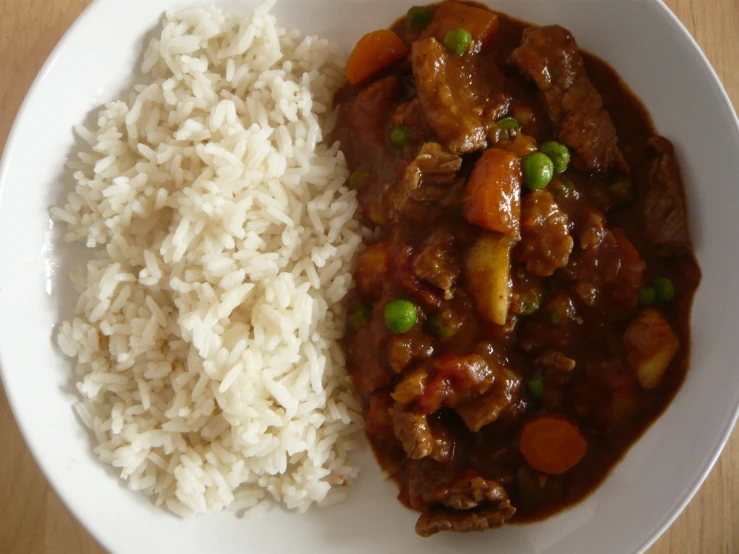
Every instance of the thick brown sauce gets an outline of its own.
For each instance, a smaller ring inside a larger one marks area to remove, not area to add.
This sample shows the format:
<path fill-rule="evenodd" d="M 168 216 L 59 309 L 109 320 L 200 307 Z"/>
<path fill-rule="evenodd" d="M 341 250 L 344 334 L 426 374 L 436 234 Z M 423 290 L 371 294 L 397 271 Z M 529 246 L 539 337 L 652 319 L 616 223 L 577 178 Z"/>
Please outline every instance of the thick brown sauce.
<path fill-rule="evenodd" d="M 623 228 L 647 265 L 645 276 L 647 282 L 659 276 L 667 276 L 674 282 L 678 293 L 675 300 L 660 307 L 680 339 L 680 348 L 658 387 L 650 392 L 635 386 L 629 388 L 631 416 L 616 424 L 589 423 L 574 408 L 570 400 L 577 386 L 588 387 L 595 378 L 583 370 L 587 366 L 603 360 L 609 350 L 618 355 L 621 336 L 634 315 L 623 319 L 583 308 L 579 313 L 587 323 L 572 331 L 566 353 L 577 360 L 578 366 L 572 380 L 562 384 L 558 392 L 563 398 L 557 410 L 577 421 L 587 434 L 589 446 L 586 457 L 572 469 L 562 475 L 547 476 L 545 483 L 535 498 L 523 498 L 516 484 L 516 475 L 525 464 L 515 449 L 522 422 L 535 414 L 548 411 L 541 403 L 528 398 L 525 416 L 510 423 L 496 422 L 475 433 L 468 431 L 454 415 L 443 411 L 436 416 L 453 432 L 462 456 L 470 456 L 476 469 L 483 475 L 508 475 L 505 487 L 517 511 L 511 522 L 528 522 L 545 518 L 580 501 L 597 488 L 630 447 L 666 408 L 681 386 L 688 367 L 690 344 L 690 310 L 694 294 L 700 280 L 700 271 L 691 252 L 684 252 L 666 259 L 647 244 L 643 237 L 640 208 L 655 155 L 646 146 L 648 139 L 658 134 L 646 109 L 610 66 L 590 53 L 582 52 L 587 71 L 616 127 L 620 148 L 630 166 L 636 193 L 635 201 L 627 207 L 613 207 L 607 211 L 608 225 Z M 531 103 L 538 110 L 543 110 L 536 86 L 506 64 L 511 52 L 520 44 L 523 29 L 534 26 L 499 14 L 500 29 L 496 45 L 485 56 L 500 69 L 515 98 Z M 374 176 L 378 181 L 393 182 L 397 177 L 396 164 L 403 161 L 395 149 L 388 148 L 381 153 L 352 151 L 352 133 L 341 135 L 343 122 L 339 121 L 339 135 L 352 169 L 371 166 L 377 169 Z M 483 340 L 495 341 L 497 332 L 474 315 L 469 315 L 475 320 L 461 338 L 434 344 L 434 356 L 450 352 L 465 352 L 471 344 Z M 570 169 L 566 174 L 583 193 L 585 203 L 603 190 L 613 175 L 590 175 Z M 531 356 L 516 346 L 506 350 L 507 358 L 525 377 L 536 372 Z M 373 440 L 372 445 L 380 465 L 388 469 L 396 466 L 399 457 L 397 446 Z M 387 75 L 397 75 L 406 88 L 402 96 L 407 99 L 415 95 L 409 64 L 398 63 L 369 82 Z M 433 229 L 400 221 L 399 226 L 410 244 L 417 246 Z M 350 374 L 354 376 L 362 371 L 365 362 L 352 346 L 354 334 L 350 330 L 347 345 Z M 571 286 L 558 273 L 542 280 L 546 297 Z M 461 234 L 474 234 L 476 230 L 457 215 L 449 213 L 444 221 L 453 222 Z M 336 96 L 339 103 L 350 102 L 363 87 L 347 87 Z M 406 475 L 404 470 L 393 475 L 401 490 L 399 498 L 407 504 Z M 399 283 L 385 283 L 384 296 L 408 296 Z M 480 154 L 465 155 L 460 175 L 466 176 Z M 470 310 L 469 297 L 463 295 L 447 303 L 455 308 Z M 546 122 L 536 133 L 538 142 L 555 138 Z M 405 20 L 401 19 L 391 27 L 403 38 L 408 34 Z M 520 318 L 518 328 L 542 320 L 541 314 Z M 349 301 L 350 310 L 366 301 L 356 296 Z M 417 327 L 428 334 L 428 323 L 422 319 Z M 376 163 L 385 154 L 394 157 L 385 163 Z M 367 325 L 376 325 L 377 313 Z M 576 214 L 578 207 L 564 209 Z M 602 399 L 606 405 L 613 399 Z"/>

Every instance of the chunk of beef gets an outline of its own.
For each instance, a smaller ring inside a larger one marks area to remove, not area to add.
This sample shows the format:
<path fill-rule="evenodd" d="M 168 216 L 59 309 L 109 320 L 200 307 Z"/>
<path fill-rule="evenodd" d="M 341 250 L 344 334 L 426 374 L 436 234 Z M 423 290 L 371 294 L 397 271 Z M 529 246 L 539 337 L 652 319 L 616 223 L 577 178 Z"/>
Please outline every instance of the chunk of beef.
<path fill-rule="evenodd" d="M 452 530 L 463 531 L 480 530 L 501 524 L 513 515 L 515 509 L 511 507 L 508 496 L 503 486 L 496 480 L 484 479 L 471 469 L 461 470 L 453 464 L 442 464 L 426 459 L 409 463 L 408 482 L 408 494 L 410 505 L 415 508 L 425 510 L 416 527 L 418 534 L 427 536 L 443 530 Z M 476 514 L 477 517 L 463 518 L 462 514 Z M 449 525 L 449 521 L 457 523 Z"/>
<path fill-rule="evenodd" d="M 450 152 L 437 143 L 426 143 L 421 148 L 414 160 L 408 165 L 403 173 L 393 186 L 388 189 L 385 195 L 385 203 L 388 213 L 395 217 L 400 213 L 407 215 L 413 215 L 409 211 L 413 202 L 428 203 L 439 201 L 449 195 L 462 162 L 460 157 Z"/>
<path fill-rule="evenodd" d="M 488 507 L 465 511 L 456 511 L 445 508 L 429 508 L 423 512 L 417 521 L 415 528 L 417 534 L 423 537 L 428 537 L 443 531 L 464 532 L 483 531 L 501 526 L 515 514 L 516 509 L 510 505 L 510 501 L 506 501 L 495 507 Z"/>
<path fill-rule="evenodd" d="M 562 353 L 562 352 L 550 349 L 544 352 L 536 358 L 535 363 L 543 368 L 560 372 L 571 372 L 576 366 L 576 361 Z"/>
<path fill-rule="evenodd" d="M 411 362 L 423 360 L 430 358 L 434 351 L 433 344 L 430 338 L 424 335 L 417 327 L 409 332 L 399 335 L 391 336 L 388 341 L 388 360 L 391 367 L 396 373 L 401 373 Z"/>
<path fill-rule="evenodd" d="M 390 244 L 387 242 L 379 242 L 368 246 L 359 256 L 355 276 L 358 288 L 366 297 L 376 299 L 380 297 L 382 293 L 383 285 L 386 280 L 390 261 Z"/>
<path fill-rule="evenodd" d="M 396 385 L 391 397 L 399 404 L 406 405 L 416 401 L 423 393 L 428 379 L 428 373 L 424 364 L 405 372 Z"/>
<path fill-rule="evenodd" d="M 419 410 L 423 413 L 432 413 L 443 407 L 453 408 L 478 396 L 485 393 L 493 383 L 495 375 L 483 357 L 476 354 L 459 355 L 453 354 L 448 354 L 433 361 L 430 367 L 429 376 L 423 393 L 418 400 Z"/>
<path fill-rule="evenodd" d="M 422 33 L 421 38 L 433 37 L 442 42 L 450 30 L 463 28 L 470 32 L 472 39 L 475 43 L 474 47 L 479 48 L 488 43 L 498 35 L 499 23 L 497 14 L 485 8 L 467 5 L 460 2 L 449 1 L 441 3 L 436 11 L 434 18 Z"/>
<path fill-rule="evenodd" d="M 502 485 L 496 481 L 482 478 L 472 469 L 462 469 L 454 464 L 448 464 L 438 463 L 429 459 L 412 461 L 409 465 L 408 482 L 408 491 L 409 501 L 412 507 L 420 509 L 427 505 L 442 505 L 455 510 L 466 510 L 471 509 L 485 502 L 499 503 L 507 500 L 507 495 Z"/>
<path fill-rule="evenodd" d="M 395 156 L 388 141 L 387 135 L 388 124 L 395 105 L 399 99 L 400 89 L 397 77 L 389 76 L 372 83 L 362 89 L 356 97 L 339 105 L 339 124 L 334 138 L 340 141 L 342 150 L 350 167 L 356 169 L 364 168 L 369 172 L 369 176 L 358 190 L 358 200 L 365 216 L 374 223 L 381 224 L 385 222 L 384 191 L 395 179 Z"/>
<path fill-rule="evenodd" d="M 439 229 L 429 237 L 416 257 L 413 264 L 414 271 L 417 276 L 442 290 L 446 299 L 451 299 L 453 295 L 453 288 L 461 270 L 461 265 L 453 253 L 454 245 L 454 236 L 449 229 Z"/>
<path fill-rule="evenodd" d="M 359 167 L 367 164 L 369 159 L 370 163 L 383 162 L 389 149 L 387 138 L 387 128 L 389 120 L 400 93 L 400 89 L 397 77 L 389 76 L 374 82 L 363 88 L 353 100 L 340 105 L 339 116 L 347 123 L 340 128 L 348 135 L 337 137 L 341 142 L 342 150 L 346 155 L 348 164 L 352 167 Z"/>
<path fill-rule="evenodd" d="M 522 380 L 515 372 L 499 366 L 496 370 L 494 383 L 487 393 L 458 407 L 456 411 L 470 431 L 476 432 L 485 426 L 498 420 L 505 411 L 517 405 L 519 400 Z"/>
<path fill-rule="evenodd" d="M 430 126 L 441 140 L 452 152 L 463 153 L 475 151 L 485 147 L 488 126 L 494 121 L 492 115 L 500 111 L 494 104 L 498 102 L 508 102 L 508 98 L 497 93 L 503 89 L 504 78 L 496 64 L 488 64 L 479 56 L 471 54 L 459 56 L 450 53 L 442 43 L 433 37 L 413 42 L 411 61 L 421 107 Z"/>
<path fill-rule="evenodd" d="M 454 450 L 454 444 L 451 434 L 437 422 L 430 421 L 426 415 L 419 414 L 399 404 L 395 404 L 392 410 L 393 427 L 395 435 L 400 441 L 409 459 L 415 460 L 427 457 L 441 463 L 448 461 L 452 457 Z"/>
<path fill-rule="evenodd" d="M 614 168 L 628 173 L 628 167 L 619 149 L 616 131 L 610 116 L 603 107 L 602 98 L 588 77 L 577 45 L 571 33 L 559 25 L 524 30 L 522 44 L 512 53 L 512 60 L 519 70 L 532 79 L 543 94 L 549 116 L 557 130 L 558 139 L 573 150 L 573 167 L 591 172 L 604 173 Z"/>
<path fill-rule="evenodd" d="M 403 238 L 398 236 L 394 242 L 393 266 L 395 270 L 394 275 L 394 279 L 406 289 L 418 303 L 419 306 L 425 311 L 434 311 L 439 309 L 443 301 L 443 295 L 439 289 L 428 284 L 417 277 L 413 269 L 413 262 L 415 258 L 415 250 L 410 244 L 406 244 Z M 388 300 L 393 299 L 390 296 Z"/>
<path fill-rule="evenodd" d="M 426 415 L 416 413 L 409 409 L 398 404 L 394 404 L 392 411 L 394 430 L 396 437 L 400 440 L 409 459 L 420 459 L 430 455 L 433 449 L 434 440 L 428 422 Z"/>
<path fill-rule="evenodd" d="M 430 458 L 435 461 L 441 463 L 449 462 L 453 457 L 455 449 L 454 439 L 449 430 L 444 427 L 436 420 L 431 420 L 430 424 L 432 431 L 432 435 L 434 438 L 434 443 Z"/>
<path fill-rule="evenodd" d="M 644 198 L 643 209 L 644 232 L 648 241 L 661 250 L 668 254 L 681 249 L 689 249 L 691 243 L 689 238 L 686 207 L 679 167 L 676 160 L 672 143 L 663 137 L 657 136 L 650 139 L 650 145 L 658 154 L 651 172 Z"/>
<path fill-rule="evenodd" d="M 371 325 L 364 325 L 354 335 L 348 346 L 348 359 L 354 361 L 346 368 L 354 384 L 360 392 L 369 393 L 389 385 L 393 378 L 394 374 L 390 368 L 381 363 L 380 358 L 377 354 L 378 345 Z"/>
<path fill-rule="evenodd" d="M 586 240 L 581 237 L 581 243 L 588 245 L 580 250 L 570 266 L 577 280 L 574 291 L 586 305 L 593 307 L 599 306 L 601 311 L 615 318 L 631 313 L 638 306 L 638 291 L 643 286 L 646 264 L 623 230 L 617 228 L 609 229 L 604 227 L 596 232 L 586 228 L 582 233 L 589 233 L 592 237 Z"/>
<path fill-rule="evenodd" d="M 392 413 L 393 401 L 386 388 L 375 392 L 370 395 L 367 410 L 365 416 L 365 429 L 368 436 L 373 437 L 392 435 L 394 433 Z"/>
<path fill-rule="evenodd" d="M 561 210 L 551 194 L 545 190 L 538 190 L 523 197 L 521 209 L 521 241 L 517 247 L 517 257 L 520 262 L 525 263 L 529 272 L 536 276 L 551 276 L 555 270 L 566 266 L 573 248 L 573 240 L 569 233 L 569 220 L 567 214 Z"/>
<path fill-rule="evenodd" d="M 401 103 L 395 110 L 392 117 L 392 123 L 396 126 L 405 125 L 409 129 L 411 136 L 413 142 L 422 143 L 427 142 L 433 135 L 433 131 L 426 120 L 418 98 L 416 97 L 411 100 Z"/>

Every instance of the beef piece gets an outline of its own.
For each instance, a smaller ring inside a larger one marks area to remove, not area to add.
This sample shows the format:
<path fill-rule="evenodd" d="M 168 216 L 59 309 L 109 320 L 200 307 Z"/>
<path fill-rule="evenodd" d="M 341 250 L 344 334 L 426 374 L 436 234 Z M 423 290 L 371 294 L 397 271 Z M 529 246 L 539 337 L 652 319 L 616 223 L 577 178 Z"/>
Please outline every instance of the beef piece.
<path fill-rule="evenodd" d="M 470 33 L 474 43 L 471 47 L 476 50 L 488 44 L 498 35 L 499 23 L 497 14 L 485 8 L 467 5 L 460 2 L 451 1 L 441 3 L 435 13 L 432 21 L 423 31 L 420 38 L 433 37 L 442 42 L 450 30 L 461 28 L 465 29 Z"/>
<path fill-rule="evenodd" d="M 435 461 L 441 463 L 445 463 L 450 461 L 454 454 L 454 440 L 452 434 L 436 420 L 431 420 L 430 425 L 432 430 L 433 442 L 433 446 L 430 458 Z"/>
<path fill-rule="evenodd" d="M 340 141 L 342 150 L 350 167 L 354 169 L 365 169 L 368 173 L 367 178 L 362 180 L 362 185 L 358 189 L 358 200 L 365 216 L 374 223 L 381 224 L 385 223 L 384 191 L 395 179 L 396 154 L 388 142 L 388 126 L 393 109 L 399 98 L 400 89 L 397 77 L 389 76 L 372 83 L 362 89 L 356 97 L 339 105 L 339 123 L 334 138 Z"/>
<path fill-rule="evenodd" d="M 430 455 L 433 449 L 434 441 L 426 415 L 416 413 L 396 403 L 392 410 L 394 430 L 396 437 L 400 440 L 409 459 L 420 459 Z"/>
<path fill-rule="evenodd" d="M 543 368 L 561 372 L 571 372 L 576 366 L 576 361 L 561 352 L 554 350 L 547 350 L 536 358 L 535 363 Z"/>
<path fill-rule="evenodd" d="M 451 299 L 453 295 L 453 287 L 461 271 L 459 262 L 453 254 L 454 244 L 454 236 L 449 229 L 441 229 L 436 231 L 429 237 L 416 257 L 413 264 L 414 271 L 417 276 L 444 291 L 444 299 Z"/>
<path fill-rule="evenodd" d="M 360 392 L 368 393 L 389 385 L 394 375 L 393 371 L 382 363 L 378 355 L 376 338 L 371 325 L 363 325 L 353 337 L 348 346 L 348 359 L 354 362 L 346 367 L 354 384 Z"/>
<path fill-rule="evenodd" d="M 672 143 L 663 137 L 658 136 L 651 138 L 649 144 L 658 154 L 650 175 L 644 198 L 643 209 L 644 232 L 648 241 L 666 254 L 682 249 L 689 249 L 691 244 L 688 231 L 686 207 L 679 167 L 676 160 Z"/>
<path fill-rule="evenodd" d="M 443 300 L 443 296 L 438 289 L 420 280 L 415 274 L 413 270 L 413 261 L 415 257 L 415 251 L 412 246 L 404 243 L 402 237 L 397 236 L 394 242 L 394 254 L 392 263 L 395 270 L 394 275 L 394 279 L 409 291 L 419 303 L 421 308 L 426 311 L 434 311 L 439 309 Z"/>
<path fill-rule="evenodd" d="M 388 269 L 390 261 L 390 246 L 388 242 L 378 242 L 367 247 L 359 256 L 355 273 L 355 277 L 358 289 L 367 297 L 375 300 L 381 296 L 384 283 L 387 279 Z"/>
<path fill-rule="evenodd" d="M 444 406 L 453 408 L 478 396 L 485 393 L 494 382 L 494 374 L 483 357 L 476 354 L 459 355 L 449 354 L 433 361 L 429 370 L 430 374 L 423 393 L 418 400 L 419 411 L 423 413 L 432 413 Z"/>
<path fill-rule="evenodd" d="M 416 413 L 396 403 L 392 409 L 393 428 L 396 436 L 402 444 L 408 458 L 415 460 L 427 457 L 441 463 L 451 460 L 454 450 L 454 443 L 451 434 L 436 421 L 430 421 L 426 415 Z"/>
<path fill-rule="evenodd" d="M 569 233 L 569 220 L 567 214 L 562 211 L 550 193 L 545 190 L 539 190 L 524 196 L 521 204 L 521 241 L 517 248 L 517 259 L 521 262 L 526 264 L 528 272 L 536 276 L 551 276 L 555 270 L 566 266 L 573 248 L 573 240 Z"/>
<path fill-rule="evenodd" d="M 602 312 L 614 318 L 619 318 L 634 311 L 638 304 L 638 291 L 644 284 L 644 275 L 646 264 L 636 249 L 627 237 L 622 229 L 615 228 L 609 229 L 604 227 L 597 232 L 591 231 L 587 228 L 583 232 L 599 238 L 592 238 L 586 241 L 587 246 L 580 250 L 570 265 L 577 282 L 573 290 L 587 306 L 600 308 Z M 581 236 L 581 244 L 585 240 Z"/>
<path fill-rule="evenodd" d="M 390 152 L 390 146 L 387 139 L 387 131 L 388 123 L 400 93 L 400 89 L 397 77 L 393 76 L 388 76 L 372 83 L 363 88 L 353 100 L 339 105 L 339 117 L 345 124 L 338 127 L 344 132 L 337 137 L 351 167 L 372 166 L 377 162 L 384 163 L 387 156 Z"/>
<path fill-rule="evenodd" d="M 485 426 L 498 420 L 505 411 L 516 405 L 520 398 L 520 392 L 522 379 L 514 372 L 505 368 L 499 367 L 495 373 L 495 381 L 487 393 L 473 400 L 458 407 L 456 411 L 470 431 L 476 432 Z"/>
<path fill-rule="evenodd" d="M 458 531 L 481 530 L 500 525 L 515 513 L 515 509 L 511 507 L 508 496 L 503 486 L 498 481 L 481 478 L 473 469 L 461 470 L 453 464 L 442 464 L 427 459 L 410 462 L 408 474 L 408 496 L 410 505 L 414 508 L 424 511 L 415 528 L 420 535 L 427 536 L 443 530 Z"/>
<path fill-rule="evenodd" d="M 365 416 L 365 429 L 368 436 L 373 437 L 394 435 L 392 412 L 393 400 L 388 393 L 387 389 L 382 389 L 370 394 L 368 406 Z"/>
<path fill-rule="evenodd" d="M 543 94 L 548 114 L 556 129 L 559 140 L 573 150 L 573 167 L 590 172 L 603 173 L 615 168 L 628 173 L 628 166 L 619 150 L 616 131 L 610 116 L 603 107 L 602 98 L 588 77 L 577 44 L 569 31 L 557 25 L 526 29 L 523 34 L 522 44 L 512 53 L 512 60 L 519 70 L 532 79 Z"/>
<path fill-rule="evenodd" d="M 413 142 L 422 143 L 427 142 L 433 135 L 433 131 L 426 120 L 418 98 L 416 97 L 411 100 L 404 102 L 397 107 L 392 117 L 392 124 L 398 126 L 403 125 L 407 126 L 411 134 L 411 138 Z"/>
<path fill-rule="evenodd" d="M 385 203 L 388 213 L 395 216 L 399 212 L 407 216 L 412 214 L 413 202 L 430 203 L 442 200 L 449 195 L 462 162 L 460 157 L 450 152 L 437 143 L 426 143 L 421 148 L 414 160 L 408 165 L 402 175 L 393 186 L 389 188 L 385 194 Z"/>
<path fill-rule="evenodd" d="M 410 331 L 401 335 L 395 335 L 389 338 L 388 343 L 388 358 L 390 366 L 396 373 L 401 373 L 411 362 L 415 361 L 424 360 L 430 357 L 434 351 L 433 344 L 430 338 L 424 335 L 417 327 Z"/>
<path fill-rule="evenodd" d="M 509 500 L 496 507 L 484 508 L 465 511 L 457 511 L 446 508 L 431 507 L 424 511 L 417 521 L 415 528 L 417 534 L 423 537 L 428 537 L 443 531 L 464 532 L 483 531 L 501 526 L 515 514 L 516 509 L 510 505 Z"/>
<path fill-rule="evenodd" d="M 482 478 L 474 470 L 470 469 L 459 472 L 442 471 L 438 470 L 433 462 L 414 463 L 410 465 L 409 482 L 409 495 L 415 507 L 431 504 L 436 505 L 443 505 L 454 510 L 469 510 L 478 506 L 484 502 L 491 502 L 496 504 L 507 501 L 507 494 L 502 485 L 496 481 Z"/>
<path fill-rule="evenodd" d="M 468 510 L 486 502 L 499 503 L 507 500 L 507 494 L 501 484 L 494 480 L 485 479 L 480 476 L 472 469 L 462 469 L 454 464 L 448 464 L 438 463 L 429 459 L 410 461 L 408 476 L 408 494 L 410 505 L 416 509 L 421 509 L 428 504 L 443 505 L 454 510 Z"/>
<path fill-rule="evenodd" d="M 593 249 L 599 247 L 603 242 L 606 237 L 606 219 L 604 214 L 600 210 L 594 209 L 588 211 L 587 216 L 585 217 L 580 234 L 580 238 L 579 242 L 580 246 L 583 250 Z"/>
<path fill-rule="evenodd" d="M 494 104 L 510 102 L 507 96 L 498 93 L 504 89 L 504 78 L 498 64 L 488 63 L 480 56 L 472 54 L 457 56 L 450 53 L 446 47 L 433 37 L 413 42 L 411 54 L 411 61 L 421 107 L 430 126 L 443 143 L 454 153 L 464 153 L 476 151 L 486 146 L 487 129 L 501 110 Z"/>
<path fill-rule="evenodd" d="M 392 398 L 401 405 L 408 405 L 415 401 L 423 394 L 428 378 L 428 374 L 425 364 L 404 372 L 400 381 L 398 381 L 392 394 Z"/>

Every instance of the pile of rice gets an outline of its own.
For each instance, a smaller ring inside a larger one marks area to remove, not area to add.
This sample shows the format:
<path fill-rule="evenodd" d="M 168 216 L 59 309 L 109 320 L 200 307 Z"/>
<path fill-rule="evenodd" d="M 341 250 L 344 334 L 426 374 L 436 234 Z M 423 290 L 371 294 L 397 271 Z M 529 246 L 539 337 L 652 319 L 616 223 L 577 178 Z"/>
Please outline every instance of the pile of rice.
<path fill-rule="evenodd" d="M 115 467 L 131 489 L 143 491 L 182 517 L 230 507 L 252 515 L 277 502 L 302 512 L 314 503 L 326 505 L 343 499 L 342 489 L 358 474 L 347 455 L 361 443 L 355 435 L 362 427 L 360 411 L 344 369 L 345 361 L 340 345 L 344 321 L 343 299 L 352 285 L 353 260 L 367 231 L 355 220 L 356 194 L 346 188 L 347 168 L 338 146 L 322 143 L 332 124 L 332 95 L 343 82 L 341 53 L 325 40 L 278 28 L 267 4 L 245 19 L 211 7 L 164 14 L 160 36 L 150 42 L 142 61 L 148 84 L 137 84 L 127 101 L 110 102 L 98 112 L 97 129 L 75 128 L 91 148 L 70 164 L 77 184 L 62 207 L 52 208 L 52 216 L 66 226 L 65 240 L 83 242 L 95 252 L 92 261 L 71 276 L 80 293 L 74 319 L 62 323 L 57 339 L 62 352 L 76 359 L 77 386 L 84 399 L 75 408 L 96 439 L 95 453 L 106 463 Z"/>

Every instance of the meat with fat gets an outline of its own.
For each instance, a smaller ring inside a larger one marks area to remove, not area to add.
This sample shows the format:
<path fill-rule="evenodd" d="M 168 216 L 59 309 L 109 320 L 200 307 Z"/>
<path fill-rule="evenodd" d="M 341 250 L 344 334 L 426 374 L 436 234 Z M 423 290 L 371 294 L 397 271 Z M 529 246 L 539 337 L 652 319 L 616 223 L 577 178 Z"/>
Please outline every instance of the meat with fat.
<path fill-rule="evenodd" d="M 512 60 L 519 70 L 533 80 L 543 95 L 549 117 L 556 129 L 559 140 L 573 150 L 573 167 L 596 173 L 606 173 L 614 168 L 627 173 L 629 168 L 619 149 L 616 131 L 610 116 L 603 106 L 603 99 L 587 75 L 579 49 L 571 33 L 557 24 L 539 28 L 529 28 L 524 31 L 521 45 L 512 54 Z"/>
<path fill-rule="evenodd" d="M 674 148 L 671 142 L 663 137 L 657 136 L 650 139 L 650 146 L 658 154 L 651 171 L 643 202 L 643 219 L 645 236 L 653 245 L 666 253 L 671 253 L 681 249 L 689 249 L 691 245 L 688 229 L 687 213 L 680 171 L 675 157 Z"/>
<path fill-rule="evenodd" d="M 551 194 L 545 190 L 539 190 L 524 196 L 521 203 L 521 240 L 516 249 L 517 257 L 520 262 L 525 263 L 530 274 L 537 276 L 551 276 L 554 271 L 567 265 L 574 243 L 569 230 L 569 219 L 566 213 L 561 210 Z"/>
<path fill-rule="evenodd" d="M 453 295 L 453 289 L 456 281 L 461 271 L 461 263 L 454 254 L 455 248 L 454 235 L 450 229 L 444 228 L 436 231 L 426 240 L 413 262 L 414 272 L 419 278 L 435 286 L 443 291 L 445 299 L 451 299 Z"/>
<path fill-rule="evenodd" d="M 440 139 L 454 153 L 466 153 L 476 151 L 486 147 L 488 128 L 501 111 L 496 104 L 501 102 L 506 108 L 509 101 L 507 96 L 499 94 L 504 89 L 504 77 L 495 64 L 486 64 L 482 57 L 474 55 L 456 56 L 434 37 L 414 41 L 410 57 L 420 103 L 429 125 Z"/>

